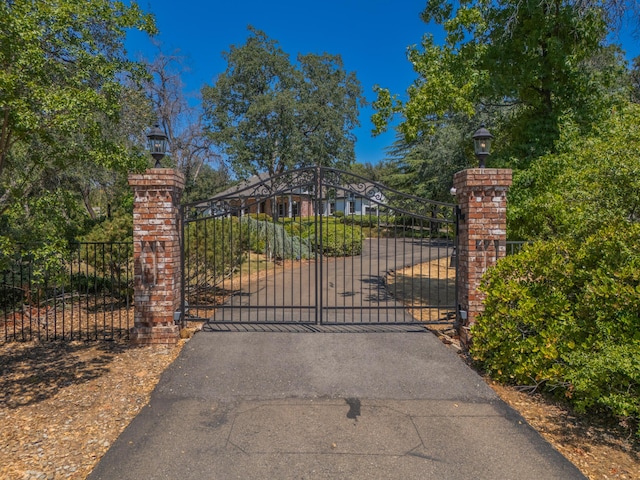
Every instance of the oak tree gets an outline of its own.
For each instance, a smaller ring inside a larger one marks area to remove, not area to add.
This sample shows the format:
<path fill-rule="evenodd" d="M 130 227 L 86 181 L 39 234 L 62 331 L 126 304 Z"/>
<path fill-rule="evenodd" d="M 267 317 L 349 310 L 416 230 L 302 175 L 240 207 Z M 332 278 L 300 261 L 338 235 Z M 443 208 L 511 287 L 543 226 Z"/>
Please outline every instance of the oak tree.
<path fill-rule="evenodd" d="M 340 55 L 318 54 L 299 55 L 294 64 L 276 41 L 271 39 L 262 31 L 249 27 L 250 34 L 245 44 L 240 46 L 232 45 L 224 55 L 228 67 L 217 79 L 214 85 L 206 86 L 202 92 L 206 120 L 211 137 L 226 155 L 233 169 L 240 177 L 267 171 L 271 175 L 297 167 L 310 165 L 347 166 L 353 161 L 355 138 L 351 130 L 358 125 L 358 109 L 363 101 L 360 84 L 354 73 L 345 71 Z"/>

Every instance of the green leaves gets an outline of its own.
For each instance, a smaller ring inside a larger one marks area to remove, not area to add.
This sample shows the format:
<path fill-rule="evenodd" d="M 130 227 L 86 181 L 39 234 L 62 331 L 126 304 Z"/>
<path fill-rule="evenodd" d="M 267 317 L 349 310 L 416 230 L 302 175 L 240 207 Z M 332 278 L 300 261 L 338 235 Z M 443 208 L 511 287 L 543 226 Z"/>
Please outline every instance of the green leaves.
<path fill-rule="evenodd" d="M 578 8 L 571 2 L 507 1 L 496 3 L 483 0 L 470 0 L 458 3 L 435 0 L 428 2 L 422 17 L 425 22 L 435 22 L 445 30 L 445 40 L 437 45 L 431 35 L 425 35 L 420 46 L 409 48 L 407 56 L 418 76 L 407 92 L 407 99 L 402 101 L 383 88 L 377 88 L 376 112 L 372 118 L 377 132 L 383 131 L 394 116 L 399 114 L 402 118 L 399 129 L 408 143 L 424 135 L 432 135 L 450 116 L 463 115 L 469 117 L 489 109 L 498 109 L 502 111 L 492 119 L 492 131 L 502 139 L 494 153 L 513 165 L 516 157 L 519 167 L 526 166 L 533 158 L 554 151 L 562 119 L 570 116 L 583 131 L 589 131 L 592 122 L 619 95 L 624 83 L 623 60 L 604 45 L 610 26 L 606 21 L 607 9 L 599 2 L 587 2 Z"/>
<path fill-rule="evenodd" d="M 270 39 L 262 32 L 250 27 L 250 35 L 245 45 L 232 47 L 224 55 L 228 63 L 227 70 L 217 78 L 215 85 L 205 87 L 202 92 L 205 115 L 210 137 L 225 152 L 237 174 L 243 176 L 265 172 L 272 175 L 292 168 L 310 165 L 348 166 L 353 160 L 355 138 L 351 131 L 357 124 L 358 107 L 363 102 L 360 85 L 354 74 L 345 71 L 340 57 L 333 55 L 299 55 L 296 64 L 291 63 L 288 56 L 275 41 Z"/>
<path fill-rule="evenodd" d="M 499 380 L 561 393 L 580 410 L 603 411 L 614 416 L 630 416 L 640 419 L 640 357 L 638 353 L 640 334 L 640 223 L 616 223 L 603 226 L 577 243 L 569 239 L 537 242 L 523 249 L 521 253 L 502 259 L 484 278 L 483 289 L 486 293 L 485 310 L 472 330 L 473 336 L 472 355 L 486 371 Z"/>
<path fill-rule="evenodd" d="M 146 167 L 146 158 L 130 139 L 141 132 L 128 130 L 128 115 L 123 100 L 128 92 L 123 80 L 137 81 L 144 70 L 127 59 L 124 44 L 126 32 L 133 28 L 155 34 L 153 17 L 142 12 L 136 3 L 102 0 L 79 2 L 72 0 L 14 0 L 0 3 L 0 234 L 14 241 L 43 242 L 51 246 L 61 247 L 80 232 L 87 217 L 95 215 L 91 206 L 92 188 L 104 182 L 114 186 L 116 172 L 123 174 Z"/>
<path fill-rule="evenodd" d="M 527 171 L 516 172 L 508 213 L 510 234 L 516 238 L 548 238 L 559 235 L 581 239 L 605 223 L 637 221 L 640 210 L 640 111 L 639 105 L 630 104 L 610 111 L 609 117 L 594 127 L 592 134 L 586 137 L 572 124 L 564 125 L 557 145 L 558 153 L 541 157 L 535 160 Z"/>
<path fill-rule="evenodd" d="M 14 157 L 18 142 L 27 145 L 38 142 L 40 148 L 26 160 L 30 163 L 46 163 L 47 157 L 55 154 L 61 163 L 77 162 L 75 148 L 70 156 L 65 154 L 66 149 L 58 148 L 59 144 L 75 138 L 75 146 L 81 145 L 84 152 L 104 152 L 118 159 L 110 165 L 128 169 L 135 165 L 130 155 L 123 155 L 119 139 L 107 138 L 102 134 L 106 122 L 117 122 L 121 111 L 120 94 L 122 87 L 120 80 L 123 76 L 135 76 L 139 71 L 126 59 L 123 44 L 126 30 L 132 28 L 155 32 L 152 17 L 142 13 L 135 3 L 128 7 L 122 3 L 105 0 L 94 1 L 85 5 L 69 0 L 38 2 L 18 0 L 0 5 L 0 16 L 3 32 L 0 42 L 0 111 L 4 114 L 3 137 L 0 143 L 0 181 L 5 168 L 17 167 L 19 160 Z"/>

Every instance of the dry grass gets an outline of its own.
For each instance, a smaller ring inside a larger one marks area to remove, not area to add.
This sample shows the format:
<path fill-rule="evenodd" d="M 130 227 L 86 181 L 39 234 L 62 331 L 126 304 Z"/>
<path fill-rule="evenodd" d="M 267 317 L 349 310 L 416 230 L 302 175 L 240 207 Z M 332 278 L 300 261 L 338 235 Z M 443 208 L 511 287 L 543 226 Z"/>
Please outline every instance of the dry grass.
<path fill-rule="evenodd" d="M 386 280 L 387 288 L 396 299 L 406 305 L 409 313 L 417 320 L 423 322 L 437 322 L 450 327 L 455 319 L 455 310 L 449 307 L 455 304 L 455 268 L 449 267 L 449 258 L 445 257 L 405 268 L 388 274 Z"/>

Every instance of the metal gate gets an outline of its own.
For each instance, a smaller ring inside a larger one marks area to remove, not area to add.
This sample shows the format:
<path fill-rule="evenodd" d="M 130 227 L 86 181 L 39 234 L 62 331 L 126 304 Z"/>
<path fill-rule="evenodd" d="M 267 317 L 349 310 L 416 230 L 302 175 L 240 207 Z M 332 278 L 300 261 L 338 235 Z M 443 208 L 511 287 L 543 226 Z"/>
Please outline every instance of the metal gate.
<path fill-rule="evenodd" d="M 183 311 L 187 318 L 213 323 L 256 324 L 353 325 L 451 322 L 456 313 L 456 205 L 431 201 L 404 194 L 351 173 L 327 167 L 308 167 L 274 176 L 258 175 L 208 200 L 183 206 L 182 239 Z"/>

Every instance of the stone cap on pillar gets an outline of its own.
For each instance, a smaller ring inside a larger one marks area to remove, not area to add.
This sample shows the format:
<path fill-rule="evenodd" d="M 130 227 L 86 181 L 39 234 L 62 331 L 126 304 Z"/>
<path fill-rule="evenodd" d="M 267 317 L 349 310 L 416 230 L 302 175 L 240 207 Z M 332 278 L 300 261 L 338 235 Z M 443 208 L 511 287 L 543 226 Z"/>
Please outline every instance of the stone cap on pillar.
<path fill-rule="evenodd" d="M 179 171 L 175 169 L 157 168 L 146 169 L 145 174 L 130 174 L 128 178 L 129 185 L 133 187 L 157 187 L 166 186 L 184 189 L 185 183 L 184 175 Z"/>
<path fill-rule="evenodd" d="M 465 187 L 510 187 L 513 181 L 512 176 L 512 169 L 482 168 L 473 168 L 457 172 L 454 176 L 453 186 L 457 189 Z"/>

